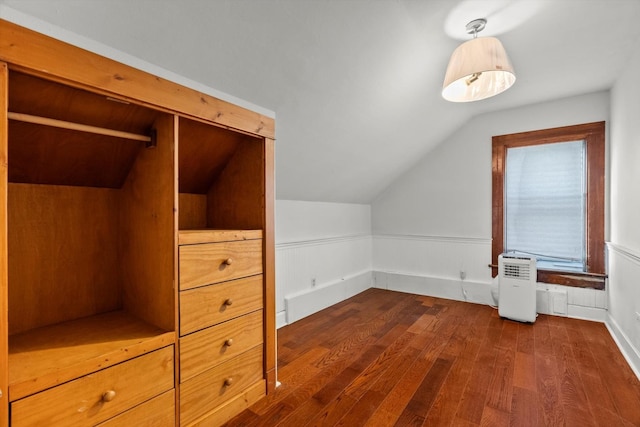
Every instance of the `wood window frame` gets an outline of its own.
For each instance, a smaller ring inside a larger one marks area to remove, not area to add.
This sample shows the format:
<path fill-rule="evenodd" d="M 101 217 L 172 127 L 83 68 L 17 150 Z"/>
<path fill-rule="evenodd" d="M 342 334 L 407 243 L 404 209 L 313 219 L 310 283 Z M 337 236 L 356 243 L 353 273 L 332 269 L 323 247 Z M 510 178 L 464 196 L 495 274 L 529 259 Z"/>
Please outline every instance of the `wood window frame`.
<path fill-rule="evenodd" d="M 493 278 L 498 274 L 498 257 L 504 250 L 504 185 L 507 148 L 521 147 L 580 140 L 585 140 L 587 163 L 586 232 L 587 257 L 586 262 L 586 272 L 580 273 L 538 269 L 537 282 L 587 288 L 604 289 L 606 276 L 605 267 L 604 224 L 605 188 L 605 122 L 590 123 L 496 136 L 492 138 L 492 259 L 491 265 Z"/>

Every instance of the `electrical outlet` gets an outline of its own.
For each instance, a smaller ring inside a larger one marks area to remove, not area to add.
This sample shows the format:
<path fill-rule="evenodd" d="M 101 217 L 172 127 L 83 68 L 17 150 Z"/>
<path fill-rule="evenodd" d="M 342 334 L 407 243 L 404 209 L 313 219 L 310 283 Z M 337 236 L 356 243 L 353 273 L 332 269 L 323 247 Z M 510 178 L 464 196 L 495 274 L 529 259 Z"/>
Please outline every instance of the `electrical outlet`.
<path fill-rule="evenodd" d="M 312 278 L 311 281 L 311 286 L 314 287 L 316 286 L 316 278 Z"/>
<path fill-rule="evenodd" d="M 460 278 L 461 280 L 465 280 L 466 276 L 466 271 L 462 270 L 460 270 Z"/>

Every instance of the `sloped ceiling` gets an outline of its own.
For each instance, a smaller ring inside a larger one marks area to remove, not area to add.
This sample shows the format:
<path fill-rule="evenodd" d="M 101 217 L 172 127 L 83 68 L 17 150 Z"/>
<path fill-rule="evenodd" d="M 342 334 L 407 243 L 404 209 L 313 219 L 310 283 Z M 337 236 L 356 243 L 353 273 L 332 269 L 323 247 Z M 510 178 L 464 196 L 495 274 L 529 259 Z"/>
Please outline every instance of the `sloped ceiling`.
<path fill-rule="evenodd" d="M 276 198 L 283 199 L 369 203 L 399 175 L 476 114 L 610 88 L 640 39 L 640 0 L 163 0 L 0 0 L 8 8 L 67 30 L 276 113 Z M 440 92 L 448 57 L 458 44 L 469 37 L 464 32 L 465 23 L 481 16 L 490 21 L 482 35 L 498 35 L 516 68 L 517 80 L 514 88 L 494 98 L 471 104 L 451 104 L 441 99 Z"/>

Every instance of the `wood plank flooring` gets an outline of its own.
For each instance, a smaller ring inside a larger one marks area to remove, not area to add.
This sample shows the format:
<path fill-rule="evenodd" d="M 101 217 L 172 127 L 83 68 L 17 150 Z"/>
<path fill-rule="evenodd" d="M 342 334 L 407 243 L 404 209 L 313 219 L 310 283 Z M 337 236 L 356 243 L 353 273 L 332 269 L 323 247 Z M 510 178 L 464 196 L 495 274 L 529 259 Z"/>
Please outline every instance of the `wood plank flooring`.
<path fill-rule="evenodd" d="M 282 385 L 273 393 L 232 419 L 227 426 L 569 426 L 640 426 L 640 383 L 626 363 L 603 324 L 551 316 L 539 315 L 534 325 L 501 319 L 496 310 L 486 306 L 376 289 L 370 289 L 350 299 L 278 330 L 278 378 Z"/>

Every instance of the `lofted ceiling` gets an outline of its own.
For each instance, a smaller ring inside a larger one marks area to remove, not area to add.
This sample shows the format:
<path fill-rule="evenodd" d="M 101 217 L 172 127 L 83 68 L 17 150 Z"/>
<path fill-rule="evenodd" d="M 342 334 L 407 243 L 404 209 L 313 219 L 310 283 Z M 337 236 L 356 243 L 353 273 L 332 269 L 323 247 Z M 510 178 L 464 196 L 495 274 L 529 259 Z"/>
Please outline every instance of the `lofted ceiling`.
<path fill-rule="evenodd" d="M 0 0 L 6 14 L 27 16 L 78 35 L 158 67 L 275 112 L 276 116 L 276 193 L 278 199 L 368 203 L 423 156 L 475 115 L 610 88 L 640 39 L 640 0 L 178 0 Z M 440 91 L 449 55 L 462 40 L 468 39 L 463 28 L 468 21 L 481 17 L 489 19 L 484 35 L 496 35 L 502 41 L 516 70 L 517 80 L 512 89 L 492 99 L 469 104 L 451 104 L 441 98 Z"/>

